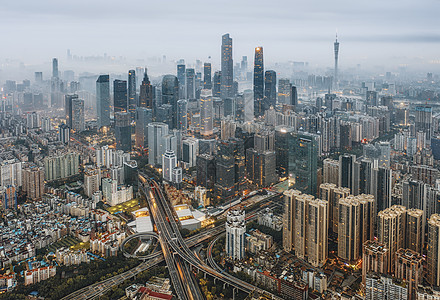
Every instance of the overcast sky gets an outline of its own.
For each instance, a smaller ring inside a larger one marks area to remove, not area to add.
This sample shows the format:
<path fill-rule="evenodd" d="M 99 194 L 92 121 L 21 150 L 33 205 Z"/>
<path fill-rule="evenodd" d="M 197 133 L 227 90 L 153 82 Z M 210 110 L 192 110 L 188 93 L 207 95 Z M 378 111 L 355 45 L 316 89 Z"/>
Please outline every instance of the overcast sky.
<path fill-rule="evenodd" d="M 124 0 L 120 1 L 106 0 L 22 0 L 0 1 L 0 33 L 1 37 L 0 58 L 16 58 L 28 64 L 48 61 L 53 57 L 65 58 L 67 48 L 75 55 L 111 55 L 138 58 L 166 55 L 168 59 L 185 58 L 190 64 L 197 58 L 204 60 L 211 56 L 214 63 L 218 63 L 220 52 L 221 35 L 229 32 L 233 38 L 234 58 L 237 63 L 243 55 L 252 56 L 254 46 L 264 46 L 264 54 L 266 62 L 305 61 L 327 67 L 333 64 L 333 42 L 337 30 L 340 42 L 340 67 L 351 67 L 358 63 L 362 65 L 397 64 L 406 63 L 410 65 L 418 63 L 427 66 L 433 61 L 440 60 L 440 0 L 374 0 L 364 1 L 342 0 L 279 1 L 241 0 L 192 1 L 176 0 Z"/>

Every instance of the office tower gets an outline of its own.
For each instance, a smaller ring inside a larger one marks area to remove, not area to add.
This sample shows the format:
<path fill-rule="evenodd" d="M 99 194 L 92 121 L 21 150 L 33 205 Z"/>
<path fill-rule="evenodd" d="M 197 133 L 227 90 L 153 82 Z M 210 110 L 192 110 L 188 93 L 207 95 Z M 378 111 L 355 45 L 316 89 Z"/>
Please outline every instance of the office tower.
<path fill-rule="evenodd" d="M 135 143 L 136 147 L 141 148 L 147 148 L 148 146 L 148 126 L 152 121 L 153 116 L 152 114 L 152 110 L 144 107 L 137 107 L 136 110 L 136 116 L 135 121 L 136 119 L 135 136 Z"/>
<path fill-rule="evenodd" d="M 278 126 L 275 129 L 275 141 L 276 163 L 277 173 L 279 177 L 285 179 L 289 177 L 289 140 L 291 136 L 291 132 L 294 132 L 294 128 L 290 127 Z"/>
<path fill-rule="evenodd" d="M 155 110 L 155 106 L 153 88 L 147 74 L 147 69 L 145 69 L 144 77 L 140 86 L 139 101 L 138 106 L 151 109 L 154 111 Z"/>
<path fill-rule="evenodd" d="M 365 284 L 366 282 L 366 277 L 368 273 L 373 272 L 383 274 L 387 274 L 388 266 L 388 254 L 389 250 L 384 245 L 380 243 L 376 240 L 369 240 L 363 244 L 362 267 L 362 283 Z"/>
<path fill-rule="evenodd" d="M 130 126 L 131 118 L 130 113 L 126 112 L 116 112 L 115 115 L 115 129 L 116 149 L 118 150 L 122 150 L 127 152 L 131 151 L 131 124 Z"/>
<path fill-rule="evenodd" d="M 188 128 L 188 119 L 187 121 L 188 115 L 188 101 L 184 99 L 182 99 L 177 101 L 177 129 L 183 131 L 181 132 L 186 132 Z"/>
<path fill-rule="evenodd" d="M 100 174 L 100 170 L 99 168 L 97 169 L 89 169 L 84 172 L 84 193 L 88 196 L 86 197 L 92 198 L 93 194 L 97 191 L 99 191 L 101 177 Z"/>
<path fill-rule="evenodd" d="M 265 72 L 265 80 L 264 84 L 265 88 L 264 87 L 265 93 L 264 92 L 265 103 L 267 108 L 271 107 L 275 107 L 276 103 L 277 96 L 276 87 L 277 82 L 276 77 L 276 72 L 272 70 L 269 70 Z"/>
<path fill-rule="evenodd" d="M 186 69 L 186 97 L 184 98 L 189 99 L 195 99 L 196 97 L 195 74 L 195 70 L 193 69 Z"/>
<path fill-rule="evenodd" d="M 375 91 L 367 91 L 366 94 L 366 105 L 369 106 L 378 106 L 377 96 L 377 92 Z"/>
<path fill-rule="evenodd" d="M 110 126 L 110 92 L 109 75 L 100 75 L 96 82 L 96 92 L 97 110 L 98 128 L 106 126 Z"/>
<path fill-rule="evenodd" d="M 402 280 L 405 280 L 408 285 L 408 300 L 413 300 L 417 299 L 416 294 L 416 290 L 419 284 L 421 284 L 423 279 L 422 275 L 423 269 L 422 264 L 424 260 L 420 253 L 418 253 L 410 249 L 402 249 L 402 248 L 397 251 L 396 256 L 396 266 L 395 277 Z"/>
<path fill-rule="evenodd" d="M 336 39 L 334 43 L 334 52 L 335 58 L 334 75 L 334 82 L 336 89 L 338 86 L 338 61 L 339 47 L 339 43 L 337 39 L 337 35 L 336 34 Z"/>
<path fill-rule="evenodd" d="M 217 202 L 229 200 L 239 194 L 243 187 L 245 175 L 245 162 L 244 143 L 242 139 L 232 138 L 225 141 L 219 141 L 217 144 L 216 171 L 216 176 L 215 193 Z"/>
<path fill-rule="evenodd" d="M 64 108 L 65 112 L 66 124 L 69 128 L 72 128 L 73 110 L 73 104 L 72 106 L 73 99 L 78 99 L 78 95 L 76 94 L 68 94 L 64 96 L 65 100 L 65 104 Z"/>
<path fill-rule="evenodd" d="M 426 139 L 430 144 L 431 137 L 433 133 L 432 126 L 432 107 L 427 105 L 420 105 L 415 107 L 415 132 L 422 131 L 426 133 Z"/>
<path fill-rule="evenodd" d="M 72 109 L 71 121 L 72 125 L 71 129 L 77 132 L 81 132 L 85 130 L 84 108 L 84 100 L 75 98 L 77 99 L 72 99 L 71 103 Z"/>
<path fill-rule="evenodd" d="M 392 169 L 387 168 L 378 167 L 380 168 L 373 168 L 372 171 L 371 187 L 372 193 L 376 200 L 376 213 L 385 209 L 391 206 L 392 182 Z"/>
<path fill-rule="evenodd" d="M 197 180 L 196 181 L 197 186 L 201 186 L 206 188 L 212 191 L 214 187 L 216 172 L 216 168 L 215 157 L 211 155 L 207 154 L 201 154 L 197 156 L 196 163 Z"/>
<path fill-rule="evenodd" d="M 356 156 L 354 155 L 349 154 L 339 155 L 339 186 L 349 188 L 352 193 L 353 193 L 354 175 L 354 164 L 356 160 Z"/>
<path fill-rule="evenodd" d="M 284 197 L 284 202 L 283 225 L 283 249 L 287 252 L 291 252 L 294 248 L 294 244 L 293 246 L 294 241 L 295 229 L 295 215 L 296 209 L 295 202 L 296 204 L 296 199 L 301 193 L 300 191 L 292 189 L 287 190 L 283 193 Z"/>
<path fill-rule="evenodd" d="M 182 155 L 181 159 L 185 164 L 185 168 L 189 168 L 197 166 L 196 165 L 197 156 L 199 152 L 199 140 L 195 138 L 189 137 L 182 141 Z"/>
<path fill-rule="evenodd" d="M 179 85 L 179 98 L 185 98 L 186 96 L 186 73 L 186 68 L 185 64 L 178 64 L 177 67 L 177 77 Z"/>
<path fill-rule="evenodd" d="M 236 98 L 227 98 L 223 100 L 224 102 L 224 116 L 226 117 L 231 116 L 232 118 L 232 120 L 234 120 L 236 115 Z"/>
<path fill-rule="evenodd" d="M 298 133 L 291 133 L 288 139 L 289 148 L 288 155 L 288 169 L 289 179 L 293 184 L 293 188 L 297 189 L 305 193 L 312 195 L 317 195 L 317 174 L 318 146 L 317 135 L 309 133 L 300 132 Z"/>
<path fill-rule="evenodd" d="M 226 256 L 234 260 L 240 260 L 244 258 L 245 252 L 245 234 L 246 230 L 245 217 L 245 211 L 240 209 L 236 209 L 228 211 L 226 225 Z"/>
<path fill-rule="evenodd" d="M 338 181 L 339 175 L 339 161 L 330 159 L 331 158 L 328 158 L 323 161 L 323 178 L 322 182 L 325 183 L 331 183 L 337 185 L 338 185 L 339 179 Z"/>
<path fill-rule="evenodd" d="M 173 114 L 173 109 L 172 105 L 168 104 L 163 104 L 155 109 L 155 119 L 156 122 L 162 122 L 166 124 L 171 128 L 172 126 L 173 118 L 172 120 Z"/>
<path fill-rule="evenodd" d="M 290 81 L 291 80 L 282 78 L 283 79 L 279 79 L 278 84 L 278 103 L 281 104 L 289 104 L 290 100 L 291 86 Z"/>
<path fill-rule="evenodd" d="M 406 207 L 398 205 L 394 205 L 378 213 L 377 229 L 378 239 L 380 243 L 384 244 L 387 249 L 389 249 L 387 261 L 389 261 L 387 273 L 393 273 L 395 269 L 395 255 L 398 249 L 404 248 L 405 244 L 405 236 L 406 214 Z"/>
<path fill-rule="evenodd" d="M 177 77 L 173 75 L 166 75 L 163 77 L 162 84 L 162 104 L 168 104 L 172 106 L 172 118 L 171 116 L 172 122 L 170 128 L 171 129 L 173 129 L 177 127 L 177 102 L 179 98 L 179 87 Z"/>
<path fill-rule="evenodd" d="M 205 89 L 201 91 L 200 108 L 200 116 L 201 120 L 200 127 L 200 134 L 204 136 L 207 136 L 212 135 L 213 131 L 213 106 L 212 91 L 210 90 Z"/>
<path fill-rule="evenodd" d="M 204 77 L 203 88 L 206 89 L 212 89 L 212 85 L 211 78 L 212 78 L 211 71 L 211 63 L 204 63 Z"/>
<path fill-rule="evenodd" d="M 290 98 L 290 100 L 288 104 L 292 106 L 294 111 L 295 111 L 298 104 L 298 95 L 296 86 L 291 85 Z"/>
<path fill-rule="evenodd" d="M 177 158 L 173 150 L 168 150 L 163 154 L 162 161 L 162 171 L 163 179 L 169 182 L 173 181 L 172 180 L 172 173 L 173 169 L 177 167 Z"/>
<path fill-rule="evenodd" d="M 370 272 L 372 273 L 368 273 L 366 277 L 365 300 L 386 300 L 390 299 L 401 300 L 408 300 L 408 290 L 406 285 L 400 280 L 395 278 L 388 275 L 383 275 Z"/>
<path fill-rule="evenodd" d="M 436 286 L 440 286 L 440 215 L 436 214 L 430 216 L 428 223 L 428 230 L 427 263 L 427 280 L 431 285 Z"/>
<path fill-rule="evenodd" d="M 43 167 L 29 166 L 25 168 L 24 167 L 23 171 L 23 183 L 22 190 L 27 193 L 27 198 L 33 200 L 41 199 L 44 193 L 44 183 L 45 177 Z"/>
<path fill-rule="evenodd" d="M 213 97 L 220 97 L 221 95 L 221 71 L 217 71 L 214 73 L 213 80 Z"/>
<path fill-rule="evenodd" d="M 254 100 L 254 113 L 255 117 L 259 117 L 264 115 L 264 113 L 267 108 L 264 104 L 263 99 L 264 101 L 264 72 L 263 51 L 263 47 L 255 47 L 254 74 L 253 84 Z"/>
<path fill-rule="evenodd" d="M 234 96 L 233 93 L 233 63 L 232 42 L 232 38 L 230 38 L 229 34 L 222 35 L 221 58 L 221 74 L 220 78 L 221 82 L 220 87 L 220 97 L 223 99 Z M 214 77 L 214 85 L 216 84 L 215 79 L 215 74 Z M 217 95 L 214 96 L 218 97 Z"/>
<path fill-rule="evenodd" d="M 52 63 L 52 78 L 59 78 L 58 61 L 58 59 L 57 58 L 53 58 Z"/>
<path fill-rule="evenodd" d="M 137 104 L 136 93 L 136 75 L 135 70 L 129 70 L 128 75 L 128 110 L 134 118 L 136 111 Z"/>
<path fill-rule="evenodd" d="M 322 267 L 327 259 L 328 253 L 328 206 L 328 202 L 318 199 L 314 199 L 309 201 L 308 200 L 306 229 L 306 245 L 308 261 L 311 264 L 315 267 Z"/>
<path fill-rule="evenodd" d="M 114 99 L 114 111 L 115 113 L 120 112 L 126 112 L 128 107 L 127 102 L 127 81 L 123 80 L 116 79 L 113 83 Z"/>
<path fill-rule="evenodd" d="M 58 140 L 64 143 L 64 144 L 68 144 L 70 140 L 70 128 L 65 124 L 63 123 L 59 126 L 58 131 Z"/>
<path fill-rule="evenodd" d="M 338 229 L 338 256 L 345 261 L 355 261 L 359 259 L 361 254 L 360 225 L 360 209 L 359 202 L 352 196 L 347 197 L 339 200 L 338 212 L 339 216 Z"/>
<path fill-rule="evenodd" d="M 276 170 L 276 156 L 274 151 L 264 150 L 259 150 L 252 148 L 246 149 L 246 161 L 247 179 L 253 183 L 260 187 L 266 187 L 271 185 L 277 181 Z"/>
<path fill-rule="evenodd" d="M 169 128 L 167 124 L 158 122 L 153 122 L 148 125 L 148 146 L 149 150 L 148 155 L 148 163 L 153 166 L 157 166 L 161 165 L 162 161 L 162 156 L 163 140 L 164 136 L 168 135 L 169 131 Z"/>
<path fill-rule="evenodd" d="M 35 82 L 39 83 L 43 82 L 43 73 L 41 72 L 35 72 Z"/>

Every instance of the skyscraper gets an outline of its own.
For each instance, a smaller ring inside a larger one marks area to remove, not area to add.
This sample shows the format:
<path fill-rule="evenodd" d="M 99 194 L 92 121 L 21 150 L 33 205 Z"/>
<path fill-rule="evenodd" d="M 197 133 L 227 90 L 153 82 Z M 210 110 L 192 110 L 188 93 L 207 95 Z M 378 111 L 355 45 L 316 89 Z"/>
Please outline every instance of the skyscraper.
<path fill-rule="evenodd" d="M 432 130 L 432 107 L 427 105 L 420 105 L 415 107 L 415 130 L 416 132 L 421 131 L 426 133 L 426 139 L 430 144 L 431 137 L 433 133 Z"/>
<path fill-rule="evenodd" d="M 295 204 L 297 199 L 295 198 L 302 194 L 299 190 L 291 189 L 287 190 L 283 193 L 284 195 L 284 203 L 283 226 L 283 249 L 287 252 L 291 252 L 294 248 L 294 244 L 293 246 L 294 241 L 295 227 L 295 218 L 294 220 L 296 208 Z"/>
<path fill-rule="evenodd" d="M 290 85 L 291 90 L 290 93 L 290 98 L 289 105 L 293 106 L 293 107 L 295 111 L 298 104 L 298 95 L 296 86 Z"/>
<path fill-rule="evenodd" d="M 278 103 L 283 104 L 289 104 L 290 98 L 291 87 L 290 80 L 288 79 L 279 79 L 278 86 Z"/>
<path fill-rule="evenodd" d="M 167 150 L 163 155 L 162 159 L 163 179 L 169 182 L 173 181 L 172 180 L 172 173 L 173 169 L 177 167 L 177 158 L 173 150 Z"/>
<path fill-rule="evenodd" d="M 116 79 L 113 83 L 114 109 L 114 113 L 121 112 L 126 112 L 128 108 L 127 101 L 127 81 L 123 80 Z"/>
<path fill-rule="evenodd" d="M 427 259 L 427 281 L 432 285 L 436 286 L 440 286 L 440 215 L 434 214 L 429 218 L 428 225 L 428 236 Z"/>
<path fill-rule="evenodd" d="M 163 145 L 164 141 L 163 140 L 164 136 L 168 135 L 169 129 L 168 125 L 164 123 L 154 122 L 148 124 L 148 146 L 149 150 L 148 155 L 148 163 L 153 166 L 161 165 L 162 161 L 162 153 Z"/>
<path fill-rule="evenodd" d="M 178 64 L 177 67 L 177 77 L 179 84 L 179 98 L 183 98 L 182 99 L 186 97 L 186 68 L 185 64 Z"/>
<path fill-rule="evenodd" d="M 139 101 L 138 106 L 151 109 L 153 110 L 155 109 L 154 104 L 154 100 L 153 86 L 152 86 L 147 74 L 147 69 L 145 69 L 144 77 L 140 86 L 140 88 Z"/>
<path fill-rule="evenodd" d="M 58 61 L 58 59 L 57 58 L 53 58 L 52 63 L 52 77 L 55 78 L 59 78 Z"/>
<path fill-rule="evenodd" d="M 196 97 L 195 77 L 195 70 L 191 68 L 187 69 L 186 70 L 186 97 L 184 98 L 189 99 L 195 99 Z"/>
<path fill-rule="evenodd" d="M 77 132 L 85 131 L 84 107 L 84 100 L 75 98 L 77 99 L 72 99 L 72 104 L 71 102 L 72 108 L 72 112 L 71 125 L 73 126 L 70 128 Z"/>
<path fill-rule="evenodd" d="M 233 64 L 232 43 L 232 39 L 229 34 L 222 35 L 221 58 L 221 76 L 220 97 L 223 99 L 234 96 L 233 93 Z"/>
<path fill-rule="evenodd" d="M 66 124 L 69 128 L 72 128 L 72 124 L 73 112 L 72 105 L 73 99 L 78 99 L 78 95 L 76 94 L 68 94 L 64 96 L 65 100 L 65 104 L 64 108 L 65 112 Z"/>
<path fill-rule="evenodd" d="M 213 97 L 220 97 L 221 95 L 221 71 L 217 71 L 214 73 L 213 80 L 213 89 L 212 87 L 213 93 Z"/>
<path fill-rule="evenodd" d="M 413 208 L 407 210 L 406 225 L 406 248 L 414 251 L 422 255 L 422 250 L 424 245 L 425 237 L 425 225 L 424 214 L 423 210 Z"/>
<path fill-rule="evenodd" d="M 338 226 L 338 256 L 346 261 L 355 261 L 359 259 L 361 253 L 360 230 L 360 211 L 359 202 L 353 197 L 347 197 L 339 200 L 338 217 L 339 221 Z"/>
<path fill-rule="evenodd" d="M 264 70 L 263 51 L 263 47 L 255 47 L 254 74 L 253 82 L 254 102 L 254 113 L 255 117 L 263 116 L 266 109 L 263 101 L 264 99 Z"/>
<path fill-rule="evenodd" d="M 339 47 L 339 43 L 337 39 L 337 35 L 336 34 L 336 39 L 334 43 L 334 52 L 335 58 L 334 75 L 334 82 L 336 88 L 338 85 L 338 61 Z"/>
<path fill-rule="evenodd" d="M 115 129 L 116 149 L 118 150 L 122 150 L 127 152 L 131 151 L 131 127 L 130 123 L 131 117 L 130 113 L 126 112 L 116 112 L 115 115 Z"/>
<path fill-rule="evenodd" d="M 162 84 L 162 104 L 168 104 L 172 106 L 172 118 L 171 116 L 172 121 L 170 129 L 176 128 L 177 126 L 177 102 L 179 98 L 179 85 L 177 77 L 173 75 L 166 75 L 163 77 Z"/>
<path fill-rule="evenodd" d="M 136 96 L 136 75 L 135 70 L 129 70 L 128 75 L 128 110 L 131 114 L 133 118 L 134 117 L 136 112 L 137 101 Z"/>
<path fill-rule="evenodd" d="M 188 101 L 184 99 L 181 99 L 177 101 L 177 129 L 186 132 L 188 128 Z"/>
<path fill-rule="evenodd" d="M 203 85 L 204 89 L 212 89 L 212 83 L 211 78 L 212 80 L 211 69 L 211 63 L 204 63 L 204 80 Z"/>
<path fill-rule="evenodd" d="M 354 194 L 353 190 L 354 178 L 354 164 L 356 160 L 356 155 L 349 154 L 345 154 L 340 156 L 339 157 L 339 186 L 349 188 L 352 194 L 353 193 Z"/>
<path fill-rule="evenodd" d="M 276 86 L 277 82 L 276 77 L 276 72 L 272 70 L 267 70 L 265 73 L 265 95 L 264 93 L 265 103 L 267 108 L 272 107 L 270 106 L 275 107 L 276 103 L 277 94 L 276 91 Z"/>
<path fill-rule="evenodd" d="M 200 120 L 201 118 L 200 131 L 201 135 L 207 136 L 212 135 L 213 131 L 213 106 L 212 91 L 207 89 L 203 89 L 201 92 L 200 111 Z"/>
<path fill-rule="evenodd" d="M 236 209 L 234 210 L 230 210 L 227 215 L 226 226 L 226 255 L 230 258 L 234 260 L 240 260 L 244 258 L 245 252 L 245 234 L 246 230 L 245 217 L 245 210 Z"/>
<path fill-rule="evenodd" d="M 106 126 L 110 126 L 110 92 L 109 75 L 100 75 L 96 82 L 96 90 L 97 110 L 98 128 Z"/>
<path fill-rule="evenodd" d="M 306 245 L 308 261 L 311 264 L 316 267 L 322 267 L 324 264 L 328 256 L 328 202 L 318 199 L 315 199 L 308 201 L 307 206 L 306 235 Z"/>
<path fill-rule="evenodd" d="M 136 110 L 136 116 L 135 121 L 136 119 L 135 136 L 135 143 L 136 147 L 146 148 L 148 145 L 148 126 L 152 121 L 152 110 L 144 107 L 137 107 Z"/>
<path fill-rule="evenodd" d="M 388 259 L 387 261 L 389 251 L 384 245 L 380 243 L 376 240 L 370 240 L 365 242 L 363 246 L 362 265 L 362 281 L 365 285 L 366 281 L 366 277 L 369 272 L 373 272 L 383 274 L 387 274 L 388 266 Z"/>

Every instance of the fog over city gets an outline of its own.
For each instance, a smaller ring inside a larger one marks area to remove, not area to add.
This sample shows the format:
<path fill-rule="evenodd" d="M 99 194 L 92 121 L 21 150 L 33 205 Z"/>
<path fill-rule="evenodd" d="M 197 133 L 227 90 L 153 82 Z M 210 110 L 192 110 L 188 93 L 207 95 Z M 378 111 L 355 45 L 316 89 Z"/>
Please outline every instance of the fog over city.
<path fill-rule="evenodd" d="M 209 56 L 214 66 L 218 66 L 220 59 L 220 36 L 228 31 L 234 39 L 233 52 L 236 62 L 244 55 L 251 56 L 255 46 L 265 46 L 265 61 L 269 64 L 291 61 L 308 61 L 311 67 L 331 68 L 333 61 L 332 45 L 337 31 L 341 43 L 340 66 L 342 70 L 355 67 L 385 72 L 402 66 L 423 71 L 431 71 L 439 68 L 440 57 L 439 52 L 440 46 L 439 21 L 436 14 L 440 9 L 440 2 L 432 0 L 414 1 L 326 1 L 322 0 L 306 2 L 286 1 L 168 1 L 89 1 L 81 0 L 69 2 L 52 0 L 42 1 L 23 0 L 19 1 L 4 1 L 1 6 L 2 14 L 0 22 L 3 44 L 0 57 L 3 71 L 12 69 L 21 62 L 26 66 L 45 64 L 49 70 L 51 57 L 59 57 L 61 61 L 65 60 L 67 48 L 71 50 L 72 55 L 80 57 L 101 56 L 106 55 L 124 59 L 125 63 L 131 66 L 151 62 L 154 57 L 162 60 L 164 54 L 169 62 L 183 58 L 189 63 L 194 63 L 196 59 L 207 60 Z M 96 71 L 108 72 L 102 64 Z M 157 75 L 167 70 L 158 69 Z"/>

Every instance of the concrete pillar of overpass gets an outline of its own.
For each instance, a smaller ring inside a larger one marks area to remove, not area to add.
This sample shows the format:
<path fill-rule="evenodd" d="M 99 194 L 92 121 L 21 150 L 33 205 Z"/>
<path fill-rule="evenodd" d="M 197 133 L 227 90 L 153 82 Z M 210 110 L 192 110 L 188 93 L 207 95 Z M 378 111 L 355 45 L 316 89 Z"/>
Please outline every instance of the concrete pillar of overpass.
<path fill-rule="evenodd" d="M 236 292 L 237 289 L 235 288 L 233 288 L 233 300 L 235 300 L 235 296 Z"/>
<path fill-rule="evenodd" d="M 204 279 L 206 279 L 206 271 L 204 274 Z"/>

